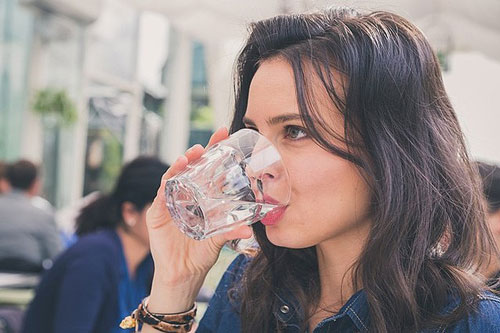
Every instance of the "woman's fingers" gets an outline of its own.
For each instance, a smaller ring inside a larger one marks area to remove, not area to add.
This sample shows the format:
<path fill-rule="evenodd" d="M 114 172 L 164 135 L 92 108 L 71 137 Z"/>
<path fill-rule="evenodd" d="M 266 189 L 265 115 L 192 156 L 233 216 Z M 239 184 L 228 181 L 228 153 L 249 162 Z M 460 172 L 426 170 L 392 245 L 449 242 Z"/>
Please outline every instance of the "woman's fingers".
<path fill-rule="evenodd" d="M 171 218 L 166 206 L 165 189 L 166 182 L 171 178 L 186 168 L 187 165 L 195 161 L 201 157 L 205 151 L 205 148 L 201 145 L 197 144 L 186 151 L 186 153 L 178 158 L 165 173 L 162 177 L 161 183 L 156 196 L 151 207 L 148 209 L 147 216 L 148 225 L 152 228 L 159 228 L 168 222 Z M 228 128 L 222 127 L 215 132 L 211 137 L 207 146 L 208 147 L 228 137 Z"/>
<path fill-rule="evenodd" d="M 182 155 L 175 161 L 167 171 L 163 174 L 160 185 L 157 191 L 157 194 L 153 202 L 152 206 L 164 206 L 165 202 L 165 185 L 168 179 L 169 179 L 184 169 L 188 165 L 188 160 L 186 156 Z"/>
<path fill-rule="evenodd" d="M 197 159 L 203 154 L 205 150 L 200 144 L 192 146 L 184 155 L 179 156 L 175 162 L 171 166 L 163 175 L 155 198 L 152 205 L 148 210 L 147 214 L 150 227 L 157 228 L 165 224 L 169 220 L 170 216 L 168 210 L 166 209 L 165 186 L 168 180 L 186 168 L 187 165 Z"/>
<path fill-rule="evenodd" d="M 217 143 L 218 142 L 223 140 L 227 138 L 229 134 L 228 135 L 228 131 L 226 127 L 222 127 L 217 130 L 217 131 L 213 133 L 207 145 L 207 148 Z"/>
<path fill-rule="evenodd" d="M 171 166 L 164 174 L 162 177 L 162 181 L 166 181 L 168 179 L 172 177 L 181 171 L 186 167 L 189 162 L 187 157 L 183 155 L 182 155 L 177 158 L 177 159 Z"/>
<path fill-rule="evenodd" d="M 215 249 L 215 251 L 219 251 L 223 247 L 226 242 L 237 239 L 246 239 L 251 238 L 253 234 L 252 227 L 244 225 L 235 229 L 219 235 L 209 238 L 212 244 Z"/>
<path fill-rule="evenodd" d="M 237 239 L 247 239 L 253 236 L 253 231 L 251 227 L 247 225 L 243 225 L 222 235 L 225 239 L 225 241 L 227 241 Z"/>
<path fill-rule="evenodd" d="M 186 151 L 185 155 L 188 159 L 188 163 L 192 163 L 198 159 L 205 153 L 206 149 L 218 142 L 222 141 L 228 137 L 228 131 L 224 126 L 213 133 L 206 148 L 199 144 L 196 144 Z"/>
<path fill-rule="evenodd" d="M 180 156 L 172 165 L 162 177 L 162 181 L 168 179 L 172 177 L 184 169 L 188 164 L 193 162 L 203 155 L 206 149 L 200 144 L 196 144 L 187 150 L 185 154 Z M 212 135 L 207 146 L 207 148 L 218 142 L 223 140 L 228 137 L 228 131 L 226 127 L 221 127 Z"/>
<path fill-rule="evenodd" d="M 185 155 L 188 160 L 188 163 L 191 163 L 198 159 L 202 156 L 205 151 L 205 147 L 204 149 L 203 146 L 199 144 L 197 144 L 193 146 L 186 151 Z"/>
<path fill-rule="evenodd" d="M 178 158 L 164 174 L 161 181 L 160 185 L 157 191 L 157 194 L 153 201 L 152 205 L 150 207 L 147 211 L 147 215 L 146 222 L 149 227 L 154 229 L 162 226 L 168 222 L 171 218 L 167 208 L 166 209 L 165 189 L 165 185 L 168 179 L 172 177 L 181 171 L 186 167 L 188 163 L 188 158 L 183 155 Z"/>

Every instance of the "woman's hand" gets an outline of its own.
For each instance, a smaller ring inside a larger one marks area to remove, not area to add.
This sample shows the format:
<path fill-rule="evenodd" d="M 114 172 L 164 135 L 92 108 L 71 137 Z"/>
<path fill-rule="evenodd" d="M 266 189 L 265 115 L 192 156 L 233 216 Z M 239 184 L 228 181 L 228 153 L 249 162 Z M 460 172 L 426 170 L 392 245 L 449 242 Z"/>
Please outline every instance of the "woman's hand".
<path fill-rule="evenodd" d="M 239 238 L 249 238 L 252 234 L 251 227 L 243 226 L 230 232 L 199 241 L 190 238 L 183 234 L 175 225 L 166 206 L 165 191 L 165 185 L 166 181 L 184 169 L 187 165 L 200 157 L 206 150 L 200 145 L 195 145 L 176 160 L 163 176 L 157 195 L 147 213 L 146 217 L 150 241 L 151 252 L 155 263 L 155 271 L 149 305 L 150 310 L 154 312 L 173 313 L 185 311 L 192 305 L 210 268 L 214 265 L 222 248 L 227 241 Z M 208 147 L 228 137 L 227 129 L 221 128 L 212 135 Z"/>

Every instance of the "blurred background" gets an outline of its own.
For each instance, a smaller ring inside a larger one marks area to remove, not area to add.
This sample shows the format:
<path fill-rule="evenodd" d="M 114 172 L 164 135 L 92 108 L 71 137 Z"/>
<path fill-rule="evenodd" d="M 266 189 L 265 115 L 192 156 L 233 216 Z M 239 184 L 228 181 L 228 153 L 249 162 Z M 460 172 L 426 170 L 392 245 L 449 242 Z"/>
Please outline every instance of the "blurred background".
<path fill-rule="evenodd" d="M 74 215 L 86 196 L 98 191 L 109 191 L 123 163 L 141 154 L 157 155 L 169 163 L 195 143 L 205 144 L 214 129 L 229 124 L 232 105 L 232 73 L 234 61 L 246 35 L 248 23 L 283 13 L 303 12 L 330 6 L 345 5 L 360 9 L 389 10 L 407 17 L 421 29 L 429 39 L 441 62 L 445 84 L 462 126 L 473 158 L 500 163 L 500 112 L 497 94 L 500 86 L 500 0 L 392 0 L 352 1 L 300 0 L 179 0 L 0 0 L 0 161 L 9 162 L 25 157 L 41 166 L 43 186 L 41 195 L 55 207 L 57 223 L 61 229 L 71 233 Z"/>

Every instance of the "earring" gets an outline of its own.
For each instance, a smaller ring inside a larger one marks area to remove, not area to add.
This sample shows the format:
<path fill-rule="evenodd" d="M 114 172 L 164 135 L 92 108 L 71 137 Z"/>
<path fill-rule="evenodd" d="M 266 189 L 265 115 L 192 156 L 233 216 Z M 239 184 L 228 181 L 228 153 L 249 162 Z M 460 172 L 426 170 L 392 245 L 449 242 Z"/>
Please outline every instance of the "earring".
<path fill-rule="evenodd" d="M 131 219 L 126 220 L 125 223 L 126 223 L 128 227 L 134 227 L 136 225 L 137 221 L 137 219 L 129 218 Z"/>

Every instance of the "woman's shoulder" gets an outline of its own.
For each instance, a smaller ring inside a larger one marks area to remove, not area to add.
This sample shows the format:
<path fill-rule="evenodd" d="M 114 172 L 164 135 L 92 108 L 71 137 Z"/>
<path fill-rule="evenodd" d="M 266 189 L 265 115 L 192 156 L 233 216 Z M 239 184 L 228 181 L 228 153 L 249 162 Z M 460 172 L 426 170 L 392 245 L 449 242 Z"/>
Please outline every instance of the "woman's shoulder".
<path fill-rule="evenodd" d="M 120 248 L 120 242 L 118 236 L 114 230 L 105 229 L 85 235 L 79 238 L 75 244 L 71 247 L 74 251 L 97 252 L 105 254 L 109 251 L 114 252 L 114 250 Z"/>
<path fill-rule="evenodd" d="M 62 253 L 58 259 L 59 262 L 73 261 L 77 260 L 80 261 L 88 259 L 95 263 L 102 262 L 116 261 L 116 259 L 120 252 L 120 242 L 116 233 L 112 230 L 104 230 L 82 236 L 72 245 L 68 249 Z"/>
<path fill-rule="evenodd" d="M 238 254 L 228 267 L 225 274 L 230 276 L 239 277 L 243 274 L 246 269 L 248 264 L 250 263 L 253 258 L 253 257 L 250 256 L 246 254 Z"/>
<path fill-rule="evenodd" d="M 468 316 L 459 321 L 455 324 L 438 332 L 447 332 L 451 333 L 460 332 L 483 332 L 500 333 L 500 297 L 490 292 L 484 292 L 479 295 L 479 301 L 475 310 L 471 312 Z"/>
<path fill-rule="evenodd" d="M 484 325 L 490 325 L 485 327 L 495 328 L 497 330 L 489 330 L 489 332 L 500 332 L 500 297 L 490 292 L 485 292 L 480 295 L 480 299 L 477 312 L 474 317 L 473 320 L 479 324 Z"/>
<path fill-rule="evenodd" d="M 235 258 L 227 268 L 219 282 L 217 289 L 214 294 L 226 295 L 228 291 L 234 287 L 238 281 L 240 281 L 248 265 L 253 258 L 245 254 L 238 254 Z"/>

